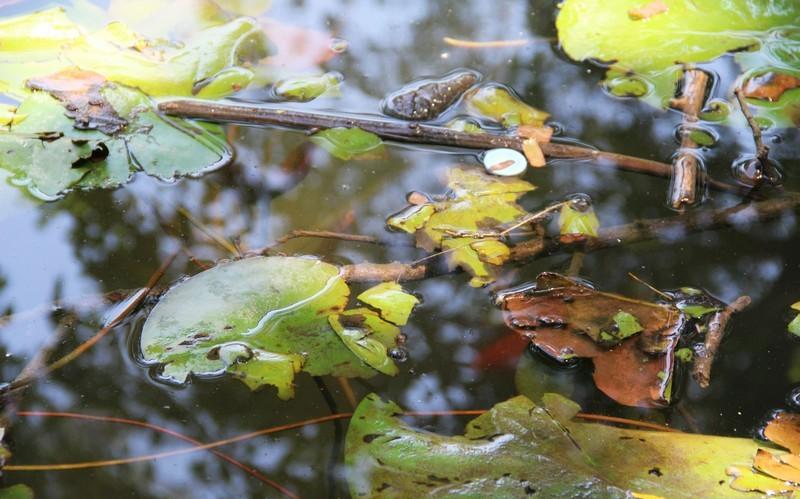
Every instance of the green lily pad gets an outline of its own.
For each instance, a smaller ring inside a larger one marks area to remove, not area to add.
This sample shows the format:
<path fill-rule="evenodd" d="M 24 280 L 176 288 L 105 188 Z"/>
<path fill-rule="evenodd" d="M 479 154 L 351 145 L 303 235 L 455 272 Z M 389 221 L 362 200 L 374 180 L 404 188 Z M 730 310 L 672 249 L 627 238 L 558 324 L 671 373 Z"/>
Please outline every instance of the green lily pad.
<path fill-rule="evenodd" d="M 140 341 L 144 361 L 160 365 L 160 380 L 184 384 L 192 373 L 201 377 L 212 377 L 228 372 L 241 379 L 252 389 L 268 384 L 278 387 L 280 398 L 292 397 L 294 373 L 301 370 L 310 374 L 368 378 L 379 372 L 371 364 L 378 364 L 371 355 L 356 355 L 353 351 L 361 340 L 349 331 L 337 334 L 330 322 L 350 325 L 355 315 L 362 319 L 360 326 L 364 337 L 379 341 L 385 349 L 393 345 L 399 332 L 398 328 L 381 320 L 375 313 L 365 309 L 344 311 L 348 300 L 349 288 L 339 275 L 339 268 L 312 258 L 288 257 L 254 257 L 218 265 L 195 276 L 169 290 L 153 310 L 145 323 Z M 392 372 L 393 362 L 388 358 L 380 366 L 380 372 Z M 348 317 L 352 320 L 342 322 L 342 317 Z"/>
<path fill-rule="evenodd" d="M 517 204 L 517 199 L 527 192 L 534 190 L 535 186 L 523 180 L 513 177 L 500 177 L 489 175 L 478 169 L 462 167 L 449 169 L 447 184 L 452 195 L 443 201 L 412 205 L 387 219 L 387 227 L 416 235 L 416 245 L 429 251 L 441 249 L 451 267 L 461 267 L 472 275 L 471 285 L 476 287 L 486 285 L 494 280 L 497 267 L 505 262 L 510 254 L 508 247 L 500 240 L 499 233 L 507 226 L 524 218 L 528 213 Z"/>
<path fill-rule="evenodd" d="M 398 373 L 398 369 L 389 356 L 388 348 L 393 345 L 400 331 L 396 326 L 385 321 L 372 311 L 364 308 L 344 311 L 341 315 L 329 315 L 329 323 L 333 329 L 350 351 L 367 364 L 381 373 L 393 376 Z"/>
<path fill-rule="evenodd" d="M 386 154 L 383 143 L 379 137 L 371 132 L 367 132 L 359 128 L 349 128 L 339 127 L 321 131 L 310 137 L 311 141 L 325 150 L 338 159 L 345 160 L 357 159 L 361 160 L 385 158 Z"/>
<path fill-rule="evenodd" d="M 749 73 L 755 70 L 766 72 L 770 68 L 784 66 L 797 74 L 796 60 L 798 36 L 794 28 L 800 19 L 800 4 L 789 0 L 726 0 L 724 7 L 716 0 L 673 0 L 665 3 L 668 10 L 645 19 L 637 19 L 629 13 L 647 2 L 643 0 L 612 0 L 601 2 L 590 0 L 564 0 L 556 22 L 561 46 L 569 57 L 577 61 L 592 60 L 611 65 L 605 81 L 612 94 L 640 96 L 655 106 L 666 106 L 673 96 L 677 81 L 682 75 L 681 65 L 710 61 L 736 50 L 736 61 Z M 787 92 L 778 103 L 750 101 L 761 116 L 770 117 L 776 124 L 796 126 L 800 119 L 792 121 L 791 117 L 800 118 L 799 91 Z M 733 113 L 733 124 L 746 125 L 738 113 Z"/>
<path fill-rule="evenodd" d="M 127 124 L 119 133 L 107 135 L 96 130 L 79 130 L 74 127 L 75 122 L 65 116 L 62 104 L 45 92 L 33 92 L 21 103 L 16 112 L 27 117 L 0 133 L 0 167 L 13 173 L 13 183 L 26 187 L 36 197 L 48 200 L 57 198 L 71 189 L 110 188 L 126 183 L 136 170 L 140 169 L 161 179 L 170 181 L 181 175 L 195 175 L 223 166 L 232 158 L 220 126 L 214 125 L 202 127 L 185 120 L 168 118 L 157 114 L 149 100 L 138 91 L 120 86 L 104 88 L 103 94 Z"/>
<path fill-rule="evenodd" d="M 401 285 L 395 282 L 383 282 L 361 293 L 357 298 L 361 302 L 379 310 L 381 317 L 387 321 L 398 326 L 402 326 L 406 324 L 409 316 L 416 305 L 420 303 L 417 297 L 404 291 Z"/>
<path fill-rule="evenodd" d="M 616 497 L 750 497 L 745 493 L 730 488 L 726 472 L 731 466 L 744 465 L 749 469 L 759 445 L 750 438 L 733 438 L 694 434 L 636 430 L 583 422 L 575 417 L 580 408 L 574 402 L 554 394 L 544 394 L 542 406 L 538 406 L 525 397 L 519 396 L 496 405 L 485 414 L 468 423 L 464 436 L 442 436 L 411 427 L 399 417 L 402 413 L 400 407 L 371 394 L 359 404 L 348 428 L 345 445 L 345 457 L 351 494 L 355 497 L 422 497 L 431 496 L 504 497 Z"/>

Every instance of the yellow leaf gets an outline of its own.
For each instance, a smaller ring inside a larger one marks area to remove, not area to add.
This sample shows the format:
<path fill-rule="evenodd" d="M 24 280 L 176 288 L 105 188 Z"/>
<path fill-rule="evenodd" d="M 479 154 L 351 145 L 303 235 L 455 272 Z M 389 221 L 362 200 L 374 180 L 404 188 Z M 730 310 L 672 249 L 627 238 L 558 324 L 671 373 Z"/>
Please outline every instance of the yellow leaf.
<path fill-rule="evenodd" d="M 542 167 L 546 165 L 544 154 L 535 138 L 528 138 L 523 143 L 523 151 L 529 163 L 532 167 Z"/>

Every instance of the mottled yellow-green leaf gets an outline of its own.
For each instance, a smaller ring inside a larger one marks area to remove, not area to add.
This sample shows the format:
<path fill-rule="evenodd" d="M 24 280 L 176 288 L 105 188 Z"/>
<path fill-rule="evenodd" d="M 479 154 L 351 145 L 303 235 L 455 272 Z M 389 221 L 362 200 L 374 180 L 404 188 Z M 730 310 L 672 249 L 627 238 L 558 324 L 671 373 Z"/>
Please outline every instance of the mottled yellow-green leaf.
<path fill-rule="evenodd" d="M 510 250 L 507 245 L 495 239 L 482 239 L 474 242 L 470 245 L 476 252 L 482 261 L 497 266 L 504 264 L 510 256 Z"/>
<path fill-rule="evenodd" d="M 301 354 L 290 354 L 286 355 L 257 349 L 252 349 L 248 357 L 242 362 L 234 362 L 226 363 L 226 370 L 233 376 L 245 383 L 252 391 L 267 385 L 276 386 L 278 397 L 283 400 L 287 400 L 293 398 L 295 394 L 294 383 L 294 376 L 302 370 L 304 359 Z"/>
<path fill-rule="evenodd" d="M 727 474 L 734 477 L 730 484 L 730 488 L 744 492 L 759 492 L 770 495 L 782 494 L 798 490 L 798 488 L 787 483 L 755 471 L 752 468 L 744 466 L 730 466 L 727 470 Z"/>
<path fill-rule="evenodd" d="M 3 57 L 8 57 L 8 52 L 26 52 L 57 51 L 61 46 L 82 36 L 81 28 L 68 18 L 63 8 L 56 7 L 26 15 L 7 19 L 0 21 L 0 45 Z"/>
<path fill-rule="evenodd" d="M 572 202 L 566 202 L 561 208 L 558 222 L 561 235 L 576 234 L 580 234 L 593 237 L 597 237 L 600 223 L 591 205 L 583 207 L 583 209 L 579 209 L 573 206 Z"/>
<path fill-rule="evenodd" d="M 14 125 L 19 123 L 25 119 L 28 115 L 16 113 L 17 109 L 16 106 L 13 106 L 4 104 L 0 104 L 0 125 L 3 126 Z"/>
<path fill-rule="evenodd" d="M 507 127 L 522 125 L 542 126 L 550 114 L 534 108 L 524 102 L 508 88 L 495 84 L 482 86 L 468 93 L 465 97 L 467 107 L 471 114 L 496 121 Z"/>
<path fill-rule="evenodd" d="M 381 317 L 387 321 L 399 326 L 405 325 L 414 307 L 419 303 L 419 299 L 415 296 L 403 290 L 402 286 L 395 282 L 385 282 L 372 287 L 358 295 L 357 299 L 366 304 L 379 310 Z"/>
<path fill-rule="evenodd" d="M 333 329 L 348 349 L 357 357 L 369 366 L 382 373 L 392 376 L 398 374 L 398 368 L 389 355 L 389 349 L 396 344 L 396 339 L 400 331 L 396 326 L 383 320 L 371 310 L 364 308 L 349 310 L 337 315 L 329 315 L 328 320 Z"/>

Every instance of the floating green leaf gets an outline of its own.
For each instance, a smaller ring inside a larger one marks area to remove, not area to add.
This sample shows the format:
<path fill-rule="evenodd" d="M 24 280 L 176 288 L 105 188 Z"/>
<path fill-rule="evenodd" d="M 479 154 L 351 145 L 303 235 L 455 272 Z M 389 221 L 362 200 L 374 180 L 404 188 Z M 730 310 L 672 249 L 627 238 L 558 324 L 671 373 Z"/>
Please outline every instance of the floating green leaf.
<path fill-rule="evenodd" d="M 488 84 L 480 87 L 466 94 L 465 101 L 471 114 L 480 117 L 489 118 L 500 123 L 506 127 L 525 125 L 540 127 L 549 116 L 546 112 L 536 109 L 523 102 L 512 90 L 497 84 Z"/>
<path fill-rule="evenodd" d="M 680 348 L 675 351 L 675 357 L 682 362 L 687 363 L 692 362 L 694 354 L 690 348 Z"/>
<path fill-rule="evenodd" d="M 535 186 L 519 178 L 491 176 L 475 168 L 459 168 L 448 170 L 448 183 L 452 196 L 444 201 L 412 205 L 387 219 L 387 225 L 391 228 L 415 234 L 417 246 L 430 251 L 441 249 L 446 255 L 451 267 L 461 267 L 473 276 L 471 284 L 477 287 L 493 282 L 497 266 L 505 262 L 510 254 L 508 247 L 500 241 L 499 231 L 503 231 L 504 226 L 523 219 L 528 213 L 515 202 L 525 193 L 534 190 Z"/>
<path fill-rule="evenodd" d="M 313 135 L 310 140 L 327 151 L 335 157 L 342 160 L 361 159 L 382 159 L 386 155 L 383 143 L 379 137 L 371 132 L 367 132 L 359 128 L 348 128 L 340 127 L 321 131 Z"/>
<path fill-rule="evenodd" d="M 419 303 L 419 299 L 413 295 L 408 293 L 403 290 L 402 286 L 395 282 L 384 282 L 369 289 L 358 295 L 357 299 L 363 303 L 379 310 L 381 317 L 387 321 L 398 326 L 402 326 L 406 324 L 413 309 Z"/>
<path fill-rule="evenodd" d="M 682 312 L 690 317 L 698 319 L 710 313 L 715 312 L 720 310 L 719 307 L 714 307 L 706 305 L 698 304 L 693 304 L 686 302 L 678 302 L 676 305 Z"/>
<path fill-rule="evenodd" d="M 800 314 L 798 314 L 788 325 L 788 331 L 793 334 L 796 335 L 800 336 Z"/>
<path fill-rule="evenodd" d="M 403 412 L 396 404 L 382 401 L 373 393 L 362 400 L 351 420 L 345 443 L 345 460 L 352 497 L 414 497 L 441 496 L 494 497 L 522 497 L 534 493 L 543 497 L 577 497 L 592 491 L 595 497 L 626 497 L 625 491 L 614 487 L 600 477 L 558 424 L 543 410 L 534 406 L 527 398 L 519 397 L 500 404 L 470 423 L 464 436 L 441 436 L 413 428 L 397 417 Z"/>
<path fill-rule="evenodd" d="M 612 0 L 601 2 L 590 0 L 564 0 L 556 22 L 560 44 L 569 57 L 577 61 L 592 60 L 610 64 L 606 82 L 612 93 L 639 96 L 656 106 L 665 106 L 673 96 L 676 83 L 682 74 L 681 65 L 708 61 L 737 50 L 736 59 L 748 73 L 757 68 L 762 72 L 779 64 L 790 67 L 797 74 L 796 57 L 797 31 L 793 29 L 800 19 L 800 4 L 791 0 L 675 0 L 667 2 L 667 11 L 649 18 L 637 20 L 629 15 L 631 10 L 642 6 L 643 0 Z M 758 106 L 762 115 L 771 116 L 780 124 L 792 124 L 791 113 L 798 117 L 798 90 L 783 96 L 780 103 L 750 102 Z M 634 81 L 643 82 L 629 93 Z"/>
<path fill-rule="evenodd" d="M 298 78 L 294 78 L 282 80 L 274 84 L 273 89 L 276 96 L 287 100 L 294 100 L 302 102 L 310 101 L 322 96 L 331 97 L 340 95 L 340 85 L 343 79 L 342 74 L 335 72 L 329 72 L 322 75 Z"/>
<path fill-rule="evenodd" d="M 751 439 L 627 429 L 580 421 L 574 418 L 580 408 L 575 403 L 554 394 L 544 394 L 542 408 L 521 395 L 499 404 L 467 425 L 464 436 L 441 436 L 411 427 L 400 419 L 401 409 L 391 402 L 382 402 L 374 393 L 361 401 L 351 421 L 345 441 L 345 457 L 351 494 L 355 497 L 416 497 L 439 496 L 496 497 L 528 497 L 533 494 L 544 497 L 746 497 L 750 495 L 729 488 L 726 470 L 733 465 L 750 464 L 759 445 Z"/>
<path fill-rule="evenodd" d="M 187 280 L 170 289 L 153 310 L 145 323 L 140 341 L 144 361 L 161 365 L 160 379 L 176 383 L 185 383 L 191 373 L 203 377 L 216 376 L 228 371 L 254 389 L 267 384 L 278 386 L 280 398 L 292 397 L 294 373 L 300 369 L 312 375 L 329 375 L 351 377 L 371 377 L 377 372 L 373 365 L 379 366 L 382 373 L 397 372 L 390 358 L 380 363 L 375 341 L 382 345 L 384 354 L 395 342 L 400 329 L 381 320 L 375 313 L 365 309 L 345 311 L 350 289 L 340 276 L 338 268 L 315 259 L 294 257 L 255 257 L 218 265 Z M 359 329 L 359 337 L 352 331 L 335 331 L 329 321 L 338 323 L 344 329 Z"/>
<path fill-rule="evenodd" d="M 616 327 L 610 334 L 610 336 L 617 340 L 623 340 L 635 334 L 640 332 L 644 329 L 635 316 L 627 312 L 620 310 L 613 316 L 613 320 Z M 601 338 L 603 333 L 601 331 Z"/>
<path fill-rule="evenodd" d="M 219 125 L 200 127 L 187 121 L 158 116 L 148 98 L 135 90 L 118 86 L 103 88 L 103 95 L 128 123 L 122 131 L 111 136 L 95 130 L 79 130 L 74 128 L 74 121 L 66 117 L 62 104 L 44 92 L 33 92 L 19 106 L 16 113 L 27 116 L 24 120 L 12 125 L 8 131 L 0 131 L 0 167 L 11 172 L 17 184 L 26 186 L 31 193 L 43 199 L 53 199 L 73 188 L 110 188 L 126 183 L 134 171 L 139 169 L 165 180 L 174 180 L 178 175 L 197 174 L 225 165 L 231 157 Z"/>

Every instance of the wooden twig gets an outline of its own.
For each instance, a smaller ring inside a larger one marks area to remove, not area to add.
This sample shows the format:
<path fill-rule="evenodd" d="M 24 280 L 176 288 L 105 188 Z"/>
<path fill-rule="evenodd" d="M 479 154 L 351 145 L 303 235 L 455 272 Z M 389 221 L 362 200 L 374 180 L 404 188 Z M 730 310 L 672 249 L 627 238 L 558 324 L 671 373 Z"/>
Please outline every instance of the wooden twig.
<path fill-rule="evenodd" d="M 752 299 L 748 296 L 741 296 L 722 310 L 716 313 L 709 323 L 703 346 L 697 349 L 692 370 L 692 376 L 701 388 L 707 388 L 710 383 L 712 366 L 722 340 L 725 335 L 728 324 L 733 314 L 740 312 L 750 305 Z"/>
<path fill-rule="evenodd" d="M 160 103 L 159 110 L 170 115 L 219 122 L 229 122 L 260 126 L 272 126 L 313 130 L 341 127 L 357 127 L 388 140 L 475 149 L 510 148 L 522 152 L 524 137 L 486 133 L 471 133 L 458 131 L 439 126 L 371 117 L 334 115 L 268 107 L 210 103 L 205 101 L 174 100 Z M 661 162 L 598 150 L 571 144 L 550 142 L 539 144 L 543 152 L 551 158 L 582 159 L 593 160 L 596 164 L 614 166 L 620 169 L 660 177 L 669 178 L 672 174 L 672 166 Z M 714 189 L 743 195 L 747 193 L 746 189 L 708 178 L 707 185 Z"/>
<path fill-rule="evenodd" d="M 681 97 L 672 100 L 672 106 L 682 111 L 684 116 L 683 121 L 680 151 L 672 166 L 672 177 L 670 189 L 670 205 L 675 209 L 682 209 L 697 203 L 697 194 L 699 190 L 698 182 L 701 178 L 698 159 L 694 151 L 698 146 L 691 137 L 690 130 L 698 120 L 698 116 L 704 105 L 706 90 L 709 79 L 708 74 L 698 69 L 689 69 L 684 72 L 683 93 Z"/>
<path fill-rule="evenodd" d="M 769 165 L 768 161 L 769 147 L 764 144 L 760 127 L 753 116 L 746 101 L 742 88 L 738 87 L 734 91 L 737 100 L 751 130 L 756 149 L 756 154 L 757 164 L 759 169 L 754 179 L 757 184 L 763 181 L 768 171 Z"/>

